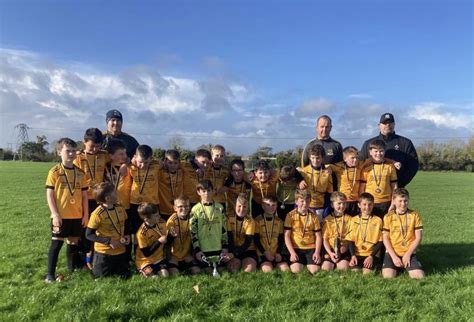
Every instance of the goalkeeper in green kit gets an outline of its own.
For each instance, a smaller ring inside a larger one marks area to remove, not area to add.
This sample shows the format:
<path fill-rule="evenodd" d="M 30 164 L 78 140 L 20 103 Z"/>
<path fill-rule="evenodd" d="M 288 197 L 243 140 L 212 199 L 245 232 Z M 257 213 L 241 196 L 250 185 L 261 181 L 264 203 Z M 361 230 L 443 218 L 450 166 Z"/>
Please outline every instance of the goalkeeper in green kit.
<path fill-rule="evenodd" d="M 191 210 L 190 225 L 192 244 L 196 259 L 198 260 L 202 267 L 207 267 L 211 260 L 223 264 L 232 258 L 228 251 L 228 240 L 226 228 L 226 220 L 224 208 L 222 204 L 213 201 L 213 186 L 210 180 L 200 180 L 196 186 L 197 192 L 201 199 L 200 203 L 196 204 Z"/>

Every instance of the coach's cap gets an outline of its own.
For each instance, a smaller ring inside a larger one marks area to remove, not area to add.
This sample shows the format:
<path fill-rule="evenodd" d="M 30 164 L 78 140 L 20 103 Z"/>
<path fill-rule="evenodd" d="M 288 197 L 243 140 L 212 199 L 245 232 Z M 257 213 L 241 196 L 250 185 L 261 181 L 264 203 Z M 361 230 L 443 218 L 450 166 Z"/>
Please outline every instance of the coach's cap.
<path fill-rule="evenodd" d="M 389 113 L 384 113 L 380 118 L 380 123 L 394 123 L 395 121 L 393 114 Z"/>
<path fill-rule="evenodd" d="M 120 119 L 118 120 L 123 121 L 123 118 L 121 112 L 115 109 L 111 110 L 109 110 L 106 115 L 106 122 L 107 122 L 111 119 L 115 118 L 116 119 Z"/>

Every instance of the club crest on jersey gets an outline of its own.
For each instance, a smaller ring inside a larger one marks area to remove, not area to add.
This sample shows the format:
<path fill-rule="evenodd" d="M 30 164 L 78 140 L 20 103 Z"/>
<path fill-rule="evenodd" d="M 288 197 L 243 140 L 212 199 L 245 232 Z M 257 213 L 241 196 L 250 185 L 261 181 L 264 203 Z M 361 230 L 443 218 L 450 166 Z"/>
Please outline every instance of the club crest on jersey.
<path fill-rule="evenodd" d="M 394 146 L 395 151 L 396 150 L 399 150 L 400 148 L 398 144 Z"/>
<path fill-rule="evenodd" d="M 333 149 L 327 149 L 326 152 L 326 154 L 330 156 L 334 155 Z"/>

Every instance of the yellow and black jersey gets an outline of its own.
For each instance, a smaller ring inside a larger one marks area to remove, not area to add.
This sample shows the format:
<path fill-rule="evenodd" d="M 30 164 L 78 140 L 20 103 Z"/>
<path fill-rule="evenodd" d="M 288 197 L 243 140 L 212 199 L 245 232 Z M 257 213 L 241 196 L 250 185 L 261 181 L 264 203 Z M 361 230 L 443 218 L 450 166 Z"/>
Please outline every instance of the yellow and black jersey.
<path fill-rule="evenodd" d="M 95 199 L 93 192 L 94 185 L 100 183 L 104 181 L 104 177 L 105 167 L 109 160 L 109 154 L 105 151 L 99 151 L 95 154 L 91 154 L 84 151 L 78 153 L 74 162 L 75 165 L 85 172 L 86 182 L 89 188 L 88 191 L 88 199 L 93 200 Z"/>
<path fill-rule="evenodd" d="M 119 204 L 126 209 L 128 209 L 130 205 L 130 195 L 132 182 L 131 178 L 129 174 L 122 176 L 120 173 L 120 169 L 121 165 L 114 165 L 109 162 L 106 166 L 104 176 L 104 181 L 112 183 L 115 187 L 118 197 L 118 204 Z"/>
<path fill-rule="evenodd" d="M 316 214 L 309 210 L 306 213 L 302 214 L 298 212 L 298 209 L 294 209 L 288 213 L 284 223 L 284 230 L 291 230 L 291 239 L 293 247 L 299 249 L 315 249 L 316 237 L 316 233 L 321 231 L 320 223 Z"/>
<path fill-rule="evenodd" d="M 251 182 L 252 188 L 252 198 L 256 203 L 261 204 L 264 197 L 272 197 L 276 198 L 276 188 L 279 175 L 278 173 L 271 175 L 269 179 L 265 182 L 260 182 L 256 176 L 255 176 Z"/>
<path fill-rule="evenodd" d="M 165 169 L 161 169 L 159 179 L 159 189 L 160 211 L 162 214 L 169 215 L 173 214 L 174 210 L 174 200 L 178 197 L 184 194 L 184 176 L 183 171 L 179 168 L 174 174 Z"/>
<path fill-rule="evenodd" d="M 325 194 L 333 192 L 333 187 L 332 176 L 323 168 L 318 169 L 314 169 L 311 165 L 307 165 L 309 166 L 304 167 L 300 172 L 304 179 L 310 192 L 311 196 L 310 208 L 319 208 L 324 207 L 324 202 Z"/>
<path fill-rule="evenodd" d="M 211 166 L 207 168 L 206 167 L 205 178 L 211 181 L 212 182 L 215 194 L 214 195 L 214 200 L 219 203 L 224 204 L 226 200 L 225 198 L 225 194 L 223 193 L 217 193 L 218 190 L 224 186 L 224 182 L 228 178 L 229 174 L 229 171 L 226 165 L 219 168 L 216 168 L 212 166 Z"/>
<path fill-rule="evenodd" d="M 158 191 L 159 187 L 160 165 L 158 161 L 153 160 L 147 165 L 146 165 L 141 169 L 134 165 L 130 165 L 129 170 L 132 182 L 131 188 L 130 199 L 130 204 L 140 204 L 144 202 L 151 203 L 157 205 L 160 203 Z"/>
<path fill-rule="evenodd" d="M 226 214 L 228 218 L 234 216 L 235 216 L 235 207 L 237 198 L 241 194 L 246 194 L 248 200 L 250 200 L 250 195 L 252 187 L 250 183 L 246 181 L 242 181 L 238 183 L 235 182 L 233 177 L 229 176 L 224 183 L 224 186 L 228 189 L 226 193 Z"/>
<path fill-rule="evenodd" d="M 375 163 L 370 160 L 366 160 L 363 166 L 362 171 L 361 182 L 366 183 L 365 191 L 373 195 L 375 200 L 373 201 L 376 203 L 382 203 L 391 201 L 392 193 L 392 189 L 390 185 L 397 182 L 397 176 L 396 169 L 391 161 L 387 160 L 381 163 Z"/>
<path fill-rule="evenodd" d="M 159 238 L 167 235 L 166 222 L 160 218 L 160 221 L 153 228 L 143 223 L 138 230 L 136 234 L 137 244 L 136 255 L 135 260 L 137 269 L 142 269 L 149 265 L 159 262 L 164 259 L 164 246 L 162 243 L 158 249 L 157 249 L 148 257 L 144 255 L 141 249 L 150 247 L 157 242 Z"/>
<path fill-rule="evenodd" d="M 175 212 L 167 221 L 166 225 L 168 232 L 174 231 L 178 235 L 174 239 L 171 246 L 171 252 L 174 257 L 179 261 L 183 260 L 190 255 L 191 251 L 192 244 L 191 239 L 191 235 L 189 223 L 189 217 L 185 219 L 180 219 Z"/>
<path fill-rule="evenodd" d="M 278 242 L 279 236 L 283 234 L 284 230 L 284 222 L 276 215 L 271 218 L 267 218 L 263 215 L 259 215 L 259 216 L 255 218 L 255 234 L 259 234 L 261 243 L 265 251 L 269 251 L 272 256 L 275 256 L 278 248 Z M 257 251 L 260 256 L 264 255 L 258 250 Z"/>
<path fill-rule="evenodd" d="M 125 222 L 127 219 L 127 214 L 124 208 L 120 206 L 116 206 L 112 209 L 108 209 L 101 206 L 98 206 L 92 213 L 88 223 L 88 228 L 96 230 L 96 235 L 99 237 L 104 237 L 119 240 L 125 235 Z M 126 251 L 125 245 L 120 244 L 118 248 L 113 249 L 108 245 L 96 242 L 94 245 L 95 252 L 110 255 L 117 255 L 122 254 Z"/>
<path fill-rule="evenodd" d="M 338 190 L 346 195 L 348 202 L 354 201 L 358 201 L 359 193 L 359 189 L 361 178 L 362 165 L 360 164 L 355 167 L 348 167 L 345 162 L 337 162 L 339 163 L 329 165 L 336 176 L 337 180 L 337 184 Z"/>
<path fill-rule="evenodd" d="M 346 236 L 346 240 L 354 242 L 355 246 L 355 255 L 360 256 L 367 256 L 371 255 L 374 245 L 382 241 L 382 231 L 383 223 L 381 218 L 376 216 L 364 217 L 363 219 L 361 215 L 351 218 L 350 231 Z"/>
<path fill-rule="evenodd" d="M 254 236 L 255 232 L 255 223 L 253 219 L 249 217 L 240 218 L 236 216 L 228 218 L 227 225 L 227 231 L 232 233 L 234 246 L 239 247 L 243 245 L 246 237 L 249 236 Z M 247 250 L 254 250 L 255 246 L 253 241 Z"/>
<path fill-rule="evenodd" d="M 201 173 L 197 172 L 191 163 L 186 161 L 181 161 L 181 167 L 183 171 L 184 185 L 184 193 L 190 200 L 190 204 L 195 204 L 200 202 L 200 198 L 196 190 L 197 183 L 205 178 L 205 170 Z"/>
<path fill-rule="evenodd" d="M 345 240 L 347 235 L 350 230 L 350 228 L 352 217 L 346 214 L 338 216 L 332 214 L 325 218 L 323 225 L 322 231 L 323 239 L 327 239 L 332 249 L 334 249 L 335 243 L 336 238 L 339 238 L 343 243 L 341 244 L 345 245 L 348 243 Z"/>
<path fill-rule="evenodd" d="M 61 163 L 48 170 L 49 172 L 46 181 L 46 189 L 50 189 L 54 190 L 54 198 L 59 215 L 63 219 L 81 219 L 83 214 L 82 199 L 82 193 L 88 189 L 85 173 L 75 165 L 71 168 L 67 168 Z"/>
<path fill-rule="evenodd" d="M 388 233 L 391 243 L 397 255 L 402 257 L 407 252 L 411 244 L 415 239 L 415 231 L 424 229 L 423 228 L 422 222 L 418 212 L 409 209 L 406 214 L 398 215 L 395 211 L 391 211 L 387 214 L 385 216 L 383 220 L 383 229 L 384 233 Z"/>

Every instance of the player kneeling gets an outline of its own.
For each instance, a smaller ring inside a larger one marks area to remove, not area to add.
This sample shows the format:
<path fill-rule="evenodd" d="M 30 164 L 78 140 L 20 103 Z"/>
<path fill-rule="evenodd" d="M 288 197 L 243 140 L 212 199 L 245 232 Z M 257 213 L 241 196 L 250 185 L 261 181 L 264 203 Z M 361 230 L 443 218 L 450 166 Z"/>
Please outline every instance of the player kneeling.
<path fill-rule="evenodd" d="M 227 265 L 228 272 L 237 272 L 242 267 L 245 272 L 252 272 L 256 270 L 257 262 L 257 256 L 253 242 L 255 230 L 255 222 L 248 214 L 248 206 L 249 202 L 245 194 L 240 194 L 236 200 L 235 215 L 228 218 L 228 235 L 230 254 L 231 258 Z"/>
<path fill-rule="evenodd" d="M 393 191 L 392 203 L 395 207 L 395 210 L 391 211 L 384 217 L 383 234 L 383 241 L 386 248 L 386 252 L 382 269 L 382 274 L 384 278 L 391 278 L 396 276 L 399 271 L 407 270 L 410 278 L 420 279 L 424 277 L 424 272 L 420 263 L 417 259 L 415 255 L 417 248 L 421 244 L 423 227 L 419 214 L 415 211 L 408 208 L 409 200 L 409 194 L 407 190 L 403 188 L 398 188 Z"/>
<path fill-rule="evenodd" d="M 166 231 L 166 222 L 160 217 L 158 206 L 150 203 L 141 203 L 138 208 L 138 213 L 143 222 L 136 233 L 137 245 L 136 257 L 135 259 L 137 269 L 141 272 L 144 277 L 148 277 L 156 275 L 163 277 L 169 276 L 167 265 L 164 254 L 164 246 L 167 242 Z"/>
<path fill-rule="evenodd" d="M 349 231 L 349 228 L 352 217 L 349 215 L 345 214 L 346 204 L 346 197 L 344 193 L 335 191 L 331 195 L 331 204 L 334 211 L 332 214 L 325 218 L 322 231 L 323 233 L 323 244 L 326 251 L 323 264 L 321 269 L 328 271 L 332 270 L 336 268 L 340 270 L 347 270 L 349 267 L 349 262 L 351 258 L 346 239 L 345 238 Z"/>
<path fill-rule="evenodd" d="M 176 275 L 182 272 L 188 271 L 192 274 L 196 274 L 200 272 L 199 264 L 197 262 L 193 257 L 191 252 L 192 248 L 189 219 L 190 203 L 189 198 L 185 196 L 180 196 L 174 200 L 174 204 L 173 208 L 175 212 L 171 215 L 166 224 L 168 231 L 168 243 L 171 248 L 171 254 L 168 262 L 169 266 L 169 273 L 172 275 Z"/>

